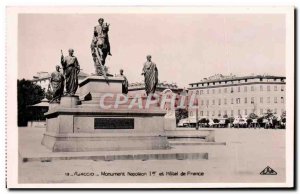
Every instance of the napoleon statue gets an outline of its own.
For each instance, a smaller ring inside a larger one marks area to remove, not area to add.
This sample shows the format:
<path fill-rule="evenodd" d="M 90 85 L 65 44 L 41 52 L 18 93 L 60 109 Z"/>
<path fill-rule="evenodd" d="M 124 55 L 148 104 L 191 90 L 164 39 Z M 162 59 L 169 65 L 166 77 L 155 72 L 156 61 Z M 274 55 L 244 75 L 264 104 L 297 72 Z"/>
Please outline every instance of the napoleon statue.
<path fill-rule="evenodd" d="M 67 96 L 71 96 L 75 95 L 76 92 L 78 87 L 78 75 L 80 71 L 80 67 L 77 58 L 73 55 L 74 51 L 73 49 L 68 49 L 69 55 L 64 57 L 62 53 L 61 58 L 61 62 L 63 69 L 66 82 L 66 90 L 65 95 Z"/>
<path fill-rule="evenodd" d="M 147 96 L 150 94 L 154 94 L 155 92 L 158 81 L 158 71 L 157 67 L 155 63 L 151 61 L 151 55 L 147 55 L 147 60 L 144 64 L 142 72 L 142 75 L 144 75 L 145 89 Z"/>
<path fill-rule="evenodd" d="M 95 74 L 101 76 L 101 75 L 106 76 L 107 70 L 104 66 L 106 61 L 107 55 L 111 56 L 111 52 L 109 38 L 108 34 L 109 28 L 109 24 L 105 23 L 103 17 L 98 20 L 99 25 L 95 26 L 94 28 L 92 41 L 91 46 L 91 51 L 95 67 Z"/>

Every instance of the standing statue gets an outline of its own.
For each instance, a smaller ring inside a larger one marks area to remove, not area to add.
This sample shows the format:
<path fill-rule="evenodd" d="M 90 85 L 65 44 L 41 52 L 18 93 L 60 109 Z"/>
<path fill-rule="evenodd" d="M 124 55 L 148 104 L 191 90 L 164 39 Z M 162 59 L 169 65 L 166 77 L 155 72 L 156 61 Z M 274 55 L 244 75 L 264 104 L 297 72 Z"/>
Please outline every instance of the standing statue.
<path fill-rule="evenodd" d="M 64 57 L 62 52 L 61 59 L 61 63 L 63 68 L 66 81 L 66 95 L 72 96 L 73 94 L 74 96 L 78 87 L 78 75 L 80 71 L 80 67 L 77 58 L 73 55 L 74 51 L 73 49 L 69 49 L 68 52 L 69 52 L 69 56 Z"/>
<path fill-rule="evenodd" d="M 61 96 L 63 95 L 64 85 L 64 77 L 62 73 L 60 72 L 60 68 L 61 68 L 58 64 L 56 67 L 56 71 L 51 74 L 50 82 L 49 87 L 51 83 L 51 85 L 53 94 L 52 99 L 50 102 L 60 102 Z"/>
<path fill-rule="evenodd" d="M 122 77 L 124 79 L 122 83 L 122 92 L 123 94 L 127 94 L 128 92 L 128 86 L 129 84 L 127 79 L 125 75 L 123 74 L 124 70 L 122 69 L 120 69 L 120 73 L 119 77 Z"/>
<path fill-rule="evenodd" d="M 108 35 L 109 28 L 109 24 L 105 23 L 103 17 L 98 20 L 99 25 L 95 26 L 91 45 L 91 51 L 95 66 L 95 74 L 97 75 L 101 75 L 106 76 L 107 70 L 104 65 L 106 60 L 107 55 L 111 55 L 109 38 Z"/>
<path fill-rule="evenodd" d="M 147 55 L 147 61 L 144 63 L 142 75 L 144 75 L 145 87 L 145 89 L 147 96 L 152 93 L 153 95 L 155 92 L 158 81 L 158 70 L 155 63 L 151 61 L 151 55 Z"/>

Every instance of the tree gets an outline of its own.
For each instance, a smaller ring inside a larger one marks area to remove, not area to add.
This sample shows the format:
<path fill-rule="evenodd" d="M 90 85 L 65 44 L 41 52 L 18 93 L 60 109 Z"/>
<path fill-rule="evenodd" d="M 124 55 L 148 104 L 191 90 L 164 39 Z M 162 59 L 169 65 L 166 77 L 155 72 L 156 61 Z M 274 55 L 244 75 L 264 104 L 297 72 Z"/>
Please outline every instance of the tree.
<path fill-rule="evenodd" d="M 213 119 L 214 124 L 215 123 L 219 123 L 219 119 Z"/>
<path fill-rule="evenodd" d="M 286 111 L 283 111 L 281 115 L 281 119 L 286 118 Z"/>
<path fill-rule="evenodd" d="M 53 95 L 53 91 L 48 89 L 45 93 L 45 97 L 50 101 L 52 100 Z"/>
<path fill-rule="evenodd" d="M 204 118 L 200 119 L 199 123 L 203 124 L 203 125 L 207 124 L 208 119 Z"/>
<path fill-rule="evenodd" d="M 176 124 L 178 124 L 178 122 L 182 119 L 184 119 L 188 117 L 188 111 L 187 110 L 182 108 L 179 108 L 175 110 Z"/>
<path fill-rule="evenodd" d="M 209 120 L 209 119 L 206 119 L 206 123 L 208 126 Z"/>
<path fill-rule="evenodd" d="M 249 125 L 254 121 L 250 118 L 248 118 L 246 121 L 249 127 Z"/>
<path fill-rule="evenodd" d="M 17 81 L 17 85 L 18 115 L 18 126 L 27 126 L 27 121 L 32 120 L 34 116 L 32 110 L 28 106 L 33 105 L 39 102 L 44 98 L 45 94 L 43 89 L 38 85 L 34 84 L 31 81 L 23 79 Z"/>
<path fill-rule="evenodd" d="M 286 122 L 286 118 L 283 118 L 282 121 L 285 125 Z"/>
<path fill-rule="evenodd" d="M 271 120 L 275 117 L 272 111 L 273 110 L 267 109 L 267 111 L 264 116 L 264 118 L 268 120 L 269 122 Z"/>
<path fill-rule="evenodd" d="M 207 119 L 206 118 L 202 118 L 202 120 L 201 118 L 199 122 L 202 123 L 207 123 Z"/>
<path fill-rule="evenodd" d="M 264 116 L 264 118 L 268 120 L 268 122 L 267 126 L 270 127 L 270 125 L 271 121 L 272 121 L 276 118 L 272 111 L 273 110 L 268 109 Z"/>
<path fill-rule="evenodd" d="M 228 118 L 228 115 L 226 114 L 222 117 L 224 118 Z"/>
<path fill-rule="evenodd" d="M 282 111 L 281 118 L 281 122 L 285 124 L 286 122 L 286 111 L 284 111 L 283 113 Z"/>
<path fill-rule="evenodd" d="M 257 123 L 260 125 L 258 126 L 262 126 L 264 117 L 260 117 L 257 119 Z"/>
<path fill-rule="evenodd" d="M 230 117 L 229 120 L 231 124 L 234 122 L 235 118 L 234 117 Z"/>
<path fill-rule="evenodd" d="M 248 118 L 254 120 L 252 119 L 257 119 L 259 117 L 254 113 L 250 113 L 248 116 Z"/>
<path fill-rule="evenodd" d="M 273 127 L 280 125 L 279 124 L 278 119 L 277 121 L 277 117 L 275 117 L 272 119 L 272 123 Z"/>
<path fill-rule="evenodd" d="M 225 120 L 225 126 L 228 127 L 229 122 L 230 124 L 230 119 L 228 118 L 226 119 Z"/>

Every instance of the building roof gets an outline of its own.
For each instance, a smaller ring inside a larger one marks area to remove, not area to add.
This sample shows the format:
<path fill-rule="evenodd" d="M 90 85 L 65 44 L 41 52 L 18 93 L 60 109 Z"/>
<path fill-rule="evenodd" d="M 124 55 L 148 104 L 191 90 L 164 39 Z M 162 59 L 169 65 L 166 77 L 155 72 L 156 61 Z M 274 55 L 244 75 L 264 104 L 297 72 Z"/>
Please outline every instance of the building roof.
<path fill-rule="evenodd" d="M 37 72 L 35 76 L 33 76 L 33 80 L 40 80 L 49 79 L 50 78 L 50 74 L 47 72 Z"/>
<path fill-rule="evenodd" d="M 157 84 L 157 88 L 166 89 L 180 89 L 182 88 L 178 88 L 177 84 L 175 83 L 169 83 L 165 81 L 164 82 L 160 82 Z M 145 87 L 145 86 L 144 82 L 136 82 L 134 83 L 130 83 L 129 86 L 129 90 L 140 89 L 144 89 Z"/>
<path fill-rule="evenodd" d="M 199 84 L 208 83 L 223 81 L 233 81 L 247 79 L 257 79 L 255 78 L 264 79 L 283 79 L 287 78 L 284 76 L 280 76 L 264 75 L 258 75 L 244 76 L 240 76 L 232 75 L 226 76 L 221 74 L 218 74 L 205 78 L 199 82 L 191 83 L 189 85 Z"/>
<path fill-rule="evenodd" d="M 33 75 L 33 79 L 30 81 L 36 81 L 41 80 L 50 79 L 51 75 L 49 72 L 37 72 L 37 73 L 34 77 Z M 89 76 L 89 74 L 85 73 L 81 71 L 80 71 L 78 75 L 78 77 L 82 77 L 84 78 Z"/>

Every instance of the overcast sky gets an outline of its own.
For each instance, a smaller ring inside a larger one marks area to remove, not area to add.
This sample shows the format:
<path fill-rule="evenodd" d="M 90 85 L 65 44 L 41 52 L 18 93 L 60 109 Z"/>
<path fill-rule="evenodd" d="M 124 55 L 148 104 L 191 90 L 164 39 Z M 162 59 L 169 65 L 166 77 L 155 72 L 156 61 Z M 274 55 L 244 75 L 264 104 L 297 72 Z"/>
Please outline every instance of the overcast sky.
<path fill-rule="evenodd" d="M 180 87 L 187 87 L 189 83 L 200 81 L 202 78 L 217 74 L 228 74 L 245 75 L 258 74 L 285 75 L 285 16 L 270 14 L 265 15 L 257 14 L 190 14 L 100 14 L 95 15 L 87 14 L 23 14 L 19 16 L 18 78 L 30 79 L 39 71 L 54 71 L 56 65 L 60 64 L 60 50 L 62 49 L 66 56 L 68 48 L 73 48 L 77 57 L 83 72 L 90 73 L 94 72 L 94 66 L 90 51 L 90 45 L 93 33 L 93 28 L 97 23 L 98 17 L 103 17 L 110 25 L 109 35 L 111 46 L 112 57 L 107 57 L 107 64 L 112 74 L 118 73 L 122 67 L 130 83 L 144 80 L 141 75 L 143 63 L 145 62 L 147 54 L 152 54 L 152 59 L 158 66 L 160 81 L 176 82 Z"/>

